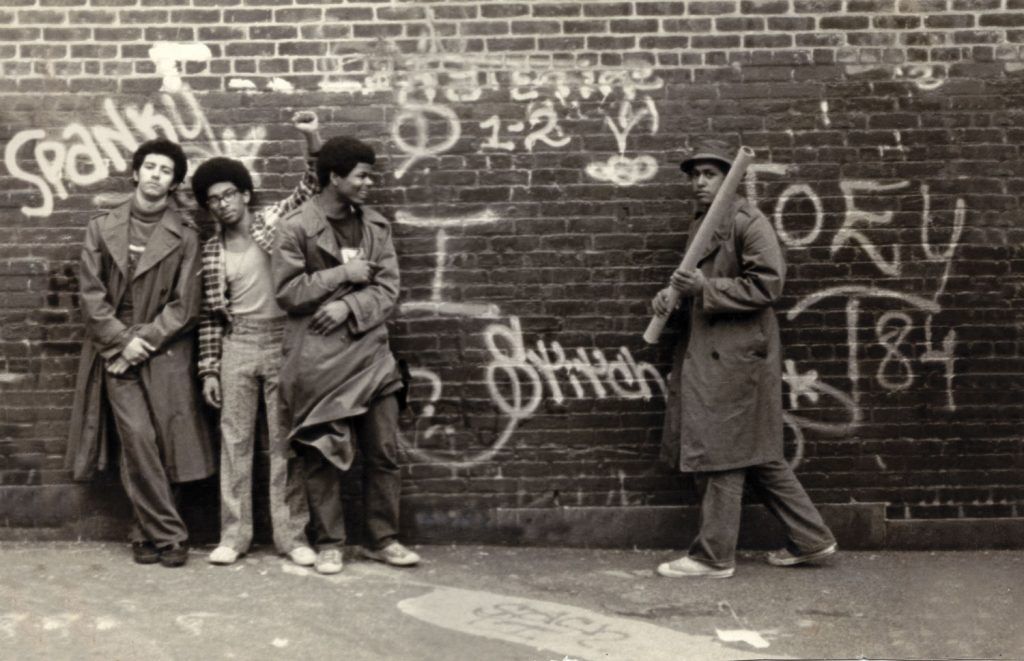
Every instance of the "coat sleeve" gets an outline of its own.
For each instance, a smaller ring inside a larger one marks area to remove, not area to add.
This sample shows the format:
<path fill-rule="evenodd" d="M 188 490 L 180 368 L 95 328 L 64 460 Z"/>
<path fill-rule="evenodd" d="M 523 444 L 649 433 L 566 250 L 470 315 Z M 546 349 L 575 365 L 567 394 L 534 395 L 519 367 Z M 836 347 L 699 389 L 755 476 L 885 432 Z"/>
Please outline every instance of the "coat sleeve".
<path fill-rule="evenodd" d="M 369 284 L 358 288 L 341 298 L 349 305 L 351 311 L 350 323 L 354 333 L 363 333 L 385 322 L 393 311 L 398 299 L 400 281 L 397 258 L 391 236 L 390 225 L 385 225 L 386 231 L 380 244 L 380 250 L 373 260 L 380 267 Z"/>
<path fill-rule="evenodd" d="M 345 267 L 341 265 L 308 273 L 305 254 L 303 250 L 304 232 L 299 224 L 284 220 L 278 229 L 278 237 L 272 255 L 272 268 L 277 302 L 288 314 L 299 315 L 310 314 L 318 308 L 321 303 L 336 294 L 338 290 L 348 279 Z"/>
<path fill-rule="evenodd" d="M 300 181 L 290 195 L 269 207 L 254 214 L 250 226 L 250 232 L 253 239 L 264 252 L 272 255 L 278 221 L 292 211 L 296 209 L 319 191 L 315 158 L 311 157 L 307 161 L 307 167 Z"/>
<path fill-rule="evenodd" d="M 158 350 L 181 333 L 191 329 L 197 324 L 201 305 L 201 282 L 202 270 L 198 236 L 195 232 L 185 231 L 182 236 L 182 257 L 170 297 L 153 320 L 138 327 L 137 335 L 151 344 Z"/>
<path fill-rule="evenodd" d="M 103 272 L 103 248 L 100 237 L 97 218 L 88 223 L 85 238 L 80 257 L 79 287 L 80 303 L 86 331 L 101 355 L 110 360 L 120 353 L 130 336 L 129 327 L 117 318 L 115 309 L 110 300 Z"/>
<path fill-rule="evenodd" d="M 775 233 L 768 220 L 760 212 L 752 215 L 747 223 L 737 223 L 737 256 L 739 263 L 739 275 L 735 277 L 709 277 L 702 290 L 699 304 L 704 313 L 710 314 L 721 313 L 750 312 L 769 307 L 774 304 L 782 294 L 785 272 L 785 263 L 781 247 Z"/>

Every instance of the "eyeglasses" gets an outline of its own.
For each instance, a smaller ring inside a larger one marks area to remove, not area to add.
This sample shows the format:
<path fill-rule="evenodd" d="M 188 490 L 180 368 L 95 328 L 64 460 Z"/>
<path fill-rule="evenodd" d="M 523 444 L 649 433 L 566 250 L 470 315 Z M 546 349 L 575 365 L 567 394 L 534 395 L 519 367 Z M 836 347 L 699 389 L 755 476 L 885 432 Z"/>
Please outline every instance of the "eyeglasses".
<path fill-rule="evenodd" d="M 211 207 L 217 207 L 223 204 L 228 203 L 236 197 L 241 192 L 236 189 L 230 189 L 219 196 L 211 195 L 207 197 L 207 205 Z"/>

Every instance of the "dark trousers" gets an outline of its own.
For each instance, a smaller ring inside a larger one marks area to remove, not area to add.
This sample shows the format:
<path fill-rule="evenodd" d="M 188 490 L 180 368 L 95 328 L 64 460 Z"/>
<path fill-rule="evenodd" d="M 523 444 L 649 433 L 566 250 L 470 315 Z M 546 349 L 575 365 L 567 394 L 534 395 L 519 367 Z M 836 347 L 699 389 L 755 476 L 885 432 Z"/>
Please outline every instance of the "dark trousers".
<path fill-rule="evenodd" d="M 835 539 L 788 464 L 781 459 L 773 462 L 732 470 L 695 474 L 695 481 L 701 501 L 699 533 L 688 551 L 689 556 L 703 563 L 720 568 L 732 567 L 735 563 L 735 553 L 739 531 L 743 490 L 744 484 L 747 480 L 768 509 L 783 525 L 787 539 L 786 547 L 794 554 L 812 553 L 833 544 Z"/>
<path fill-rule="evenodd" d="M 398 462 L 398 402 L 393 394 L 370 401 L 367 413 L 346 420 L 350 425 L 361 456 L 363 471 L 362 479 L 364 514 L 369 545 L 376 550 L 385 546 L 398 535 L 401 477 Z M 341 496 L 341 481 L 343 473 L 314 448 L 297 443 L 302 459 L 312 526 L 312 539 L 317 549 L 340 548 L 345 544 L 346 535 Z"/>
<path fill-rule="evenodd" d="M 136 370 L 117 376 L 105 373 L 106 393 L 121 444 L 120 477 L 134 513 L 134 523 L 130 535 L 132 542 L 151 541 L 159 547 L 186 541 L 188 537 L 187 529 L 177 509 L 171 483 L 163 462 L 147 394 Z"/>

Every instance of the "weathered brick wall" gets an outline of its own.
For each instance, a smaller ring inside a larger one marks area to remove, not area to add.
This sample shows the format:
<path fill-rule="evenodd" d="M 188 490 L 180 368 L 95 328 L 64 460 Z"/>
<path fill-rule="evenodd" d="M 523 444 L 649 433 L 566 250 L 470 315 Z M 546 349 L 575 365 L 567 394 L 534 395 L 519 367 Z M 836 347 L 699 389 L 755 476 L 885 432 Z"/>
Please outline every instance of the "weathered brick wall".
<path fill-rule="evenodd" d="M 450 509 L 467 526 L 492 507 L 676 504 L 693 502 L 684 480 L 656 464 L 669 342 L 650 348 L 641 341 L 649 299 L 677 264 L 692 206 L 676 162 L 696 137 L 722 134 L 756 149 L 758 160 L 743 189 L 773 221 L 791 264 L 781 315 L 785 348 L 784 391 L 789 451 L 814 499 L 824 503 L 885 502 L 890 518 L 1018 517 L 1024 488 L 1021 192 L 1024 187 L 1024 0 L 696 0 L 685 2 L 528 1 L 86 0 L 6 0 L 0 11 L 0 139 L 4 147 L 0 200 L 0 487 L 7 526 L 61 526 L 82 513 L 82 487 L 71 486 L 62 457 L 80 338 L 76 293 L 77 254 L 87 218 L 128 193 L 127 159 L 138 142 L 159 133 L 186 143 L 194 166 L 211 155 L 237 156 L 252 166 L 264 201 L 284 196 L 302 166 L 300 141 L 287 120 L 296 109 L 316 109 L 328 135 L 352 133 L 370 140 L 380 152 L 378 206 L 394 220 L 403 278 L 402 307 L 393 324 L 393 347 L 414 369 L 413 409 L 404 425 L 406 508 L 422 528 Z"/>

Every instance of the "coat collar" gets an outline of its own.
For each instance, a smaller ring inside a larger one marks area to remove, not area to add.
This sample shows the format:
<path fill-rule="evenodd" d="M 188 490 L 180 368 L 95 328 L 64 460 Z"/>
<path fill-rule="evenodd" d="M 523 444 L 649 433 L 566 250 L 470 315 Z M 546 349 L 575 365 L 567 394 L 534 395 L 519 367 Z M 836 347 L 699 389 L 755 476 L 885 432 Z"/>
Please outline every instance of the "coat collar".
<path fill-rule="evenodd" d="M 704 249 L 698 256 L 695 264 L 699 264 L 713 254 L 724 243 L 730 241 L 735 230 L 734 218 L 739 211 L 743 203 L 743 198 L 733 195 L 724 218 L 719 222 L 713 234 Z M 691 236 L 695 233 L 701 222 L 705 220 L 707 214 L 702 214 L 691 224 Z"/>
<path fill-rule="evenodd" d="M 175 208 L 170 203 L 163 213 L 147 244 L 146 249 L 135 268 L 133 279 L 138 277 L 158 263 L 181 244 L 182 222 Z M 100 223 L 99 230 L 116 266 L 124 275 L 128 270 L 128 243 L 131 200 L 111 210 Z"/>
<path fill-rule="evenodd" d="M 318 196 L 311 199 L 305 206 L 306 211 L 302 216 L 307 235 L 315 238 L 315 242 L 318 248 L 332 258 L 335 262 L 341 263 L 340 258 L 341 252 L 335 233 L 330 227 L 325 211 Z M 361 242 L 361 246 L 365 247 L 369 233 L 365 225 Z M 362 220 L 366 220 L 361 207 L 354 207 L 354 213 Z"/>

